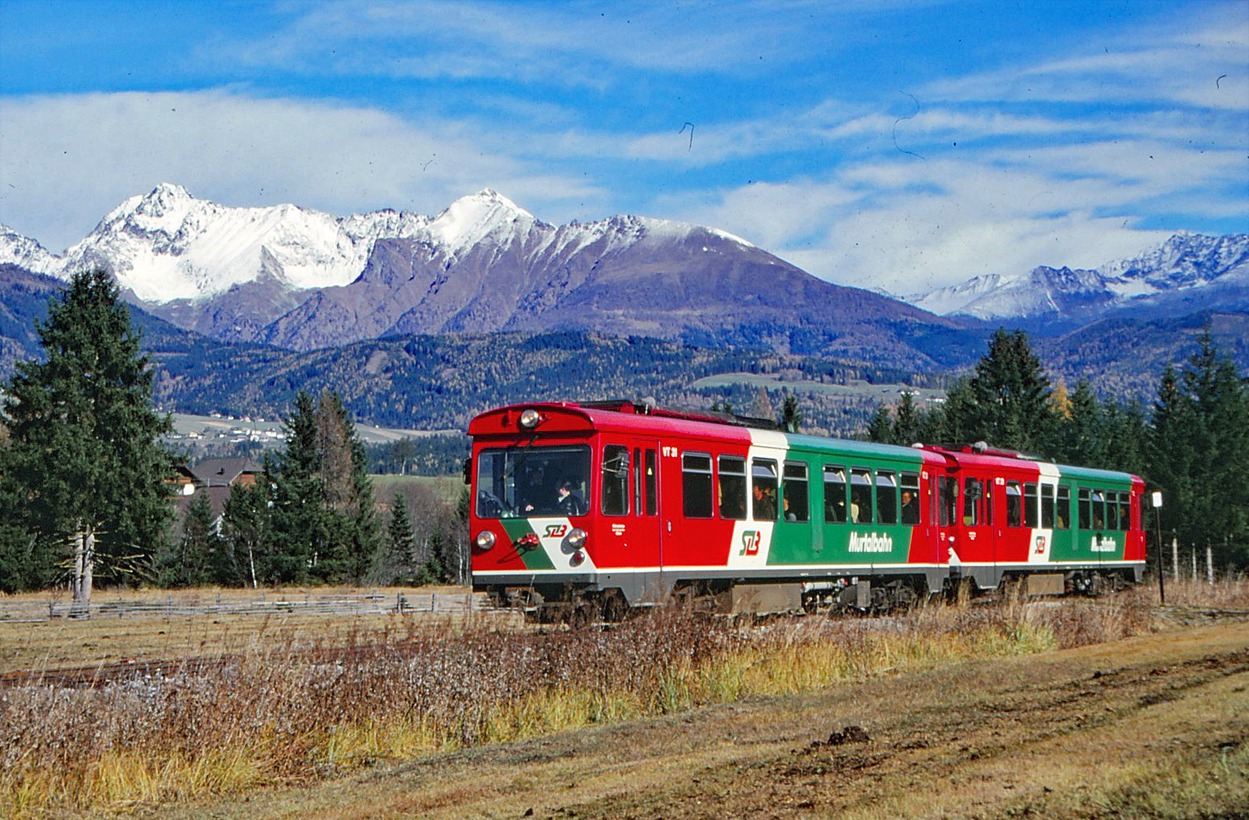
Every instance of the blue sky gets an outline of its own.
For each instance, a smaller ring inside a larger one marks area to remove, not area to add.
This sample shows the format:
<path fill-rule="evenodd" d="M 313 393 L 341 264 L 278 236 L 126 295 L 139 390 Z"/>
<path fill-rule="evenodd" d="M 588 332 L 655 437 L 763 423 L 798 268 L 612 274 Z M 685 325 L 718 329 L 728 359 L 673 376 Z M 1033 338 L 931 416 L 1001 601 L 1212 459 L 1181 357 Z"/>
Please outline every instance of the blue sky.
<path fill-rule="evenodd" d="M 589 221 L 626 213 L 698 223 L 731 231 L 829 281 L 913 293 L 981 274 L 1023 272 L 1038 264 L 1092 266 L 1140 252 L 1176 232 L 1249 233 L 1249 1 L 1099 0 L 890 1 L 581 2 L 141 2 L 0 0 L 0 221 L 60 253 L 125 198 L 166 181 L 180 183 L 199 197 L 241 207 L 289 202 L 342 215 L 387 207 L 434 215 L 457 197 L 492 187 L 547 222 Z"/>

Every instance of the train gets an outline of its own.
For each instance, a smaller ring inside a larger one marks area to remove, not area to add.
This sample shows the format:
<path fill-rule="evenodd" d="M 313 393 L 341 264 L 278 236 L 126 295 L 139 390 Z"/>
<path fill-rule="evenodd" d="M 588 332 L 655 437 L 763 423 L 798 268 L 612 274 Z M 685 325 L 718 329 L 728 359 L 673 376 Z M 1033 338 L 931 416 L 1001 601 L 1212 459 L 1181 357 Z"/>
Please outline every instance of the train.
<path fill-rule="evenodd" d="M 1141 582 L 1146 560 L 1142 518 L 1144 480 L 1129 473 L 1059 464 L 986 445 L 887 445 L 785 432 L 775 425 L 722 413 L 663 408 L 652 401 L 538 402 L 497 407 L 471 419 L 471 455 L 464 468 L 471 495 L 469 512 L 472 584 L 495 604 L 550 615 L 588 614 L 609 618 L 674 599 L 699 598 L 727 611 L 761 612 L 838 610 L 883 611 L 935 596 L 1019 587 L 1027 594 L 1095 593 Z"/>

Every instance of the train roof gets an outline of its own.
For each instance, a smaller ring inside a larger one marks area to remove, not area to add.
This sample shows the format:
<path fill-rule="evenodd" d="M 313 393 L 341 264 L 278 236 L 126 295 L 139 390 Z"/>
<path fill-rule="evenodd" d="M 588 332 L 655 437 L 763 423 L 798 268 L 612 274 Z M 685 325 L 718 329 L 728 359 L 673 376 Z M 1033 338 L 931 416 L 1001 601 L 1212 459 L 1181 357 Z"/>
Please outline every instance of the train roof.
<path fill-rule="evenodd" d="M 731 441 L 748 442 L 752 440 L 751 430 L 783 438 L 788 446 L 806 449 L 843 452 L 873 457 L 900 459 L 911 461 L 938 460 L 936 456 L 918 448 L 792 433 L 780 430 L 776 424 L 766 420 L 709 411 L 685 410 L 661 407 L 650 403 L 620 402 L 538 402 L 500 407 L 482 414 L 472 420 L 468 431 L 471 436 L 515 436 L 522 433 L 518 427 L 520 414 L 532 408 L 543 420 L 537 425 L 543 432 L 588 433 L 594 430 L 604 430 L 653 434 L 657 432 L 679 435 L 708 437 Z"/>
<path fill-rule="evenodd" d="M 642 401 L 611 400 L 591 402 L 535 402 L 507 405 L 481 413 L 470 422 L 468 432 L 472 437 L 495 436 L 513 438 L 535 432 L 591 435 L 595 431 L 611 431 L 644 435 L 662 434 L 716 438 L 727 441 L 749 442 L 763 431 L 792 447 L 899 460 L 952 462 L 965 465 L 976 464 L 1002 469 L 1018 469 L 1030 464 L 1051 463 L 1065 476 L 1091 481 L 1144 484 L 1141 478 L 1125 472 L 1059 464 L 1037 456 L 988 446 L 982 442 L 961 447 L 942 445 L 914 445 L 909 447 L 784 432 L 769 420 L 703 410 L 690 410 L 662 407 L 650 400 Z M 521 417 L 528 411 L 534 414 L 534 426 L 526 426 Z"/>

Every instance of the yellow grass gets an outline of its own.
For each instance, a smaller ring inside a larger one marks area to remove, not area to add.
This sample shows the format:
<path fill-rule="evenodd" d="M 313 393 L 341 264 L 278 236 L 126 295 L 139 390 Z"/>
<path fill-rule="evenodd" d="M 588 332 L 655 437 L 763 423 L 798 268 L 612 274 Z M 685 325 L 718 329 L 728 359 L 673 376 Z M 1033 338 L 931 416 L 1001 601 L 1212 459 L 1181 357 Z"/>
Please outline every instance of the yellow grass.
<path fill-rule="evenodd" d="M 903 617 L 873 620 L 810 618 L 774 621 L 753 629 L 682 610 L 660 611 L 608 631 L 500 634 L 472 620 L 426 629 L 410 618 L 394 617 L 363 625 L 358 621 L 280 628 L 271 623 L 179 624 L 181 639 L 164 645 L 150 625 L 144 633 L 148 651 L 193 654 L 212 650 L 223 663 L 156 682 L 76 692 L 17 687 L 0 700 L 0 721 L 13 723 L 13 747 L 0 746 L 0 813 L 16 816 L 192 802 L 212 794 L 237 794 L 264 785 L 331 777 L 367 766 L 465 746 L 527 739 L 559 731 L 758 697 L 784 696 L 875 676 L 930 668 L 970 658 L 1023 654 L 1111 639 L 1149 628 L 1147 592 L 1140 589 L 1119 599 L 1036 604 L 1012 600 L 990 606 L 964 603 L 923 607 Z M 75 634 L 83 645 L 101 640 L 93 624 L 64 622 L 58 660 L 70 660 Z M 8 656 L 31 660 L 31 647 Z M 1239 587 L 1219 600 L 1238 601 Z M 205 636 L 198 645 L 184 639 L 189 634 Z"/>

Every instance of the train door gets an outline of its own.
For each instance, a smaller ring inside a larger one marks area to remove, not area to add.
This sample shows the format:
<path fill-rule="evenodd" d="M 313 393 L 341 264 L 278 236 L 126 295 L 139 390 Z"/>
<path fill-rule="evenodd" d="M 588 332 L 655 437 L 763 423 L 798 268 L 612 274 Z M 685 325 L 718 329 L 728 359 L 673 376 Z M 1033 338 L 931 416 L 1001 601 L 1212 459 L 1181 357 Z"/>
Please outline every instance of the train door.
<path fill-rule="evenodd" d="M 951 573 L 960 573 L 963 560 L 961 553 L 962 547 L 958 540 L 959 528 L 957 524 L 958 490 L 958 476 L 954 473 L 934 473 L 933 478 L 934 490 L 931 496 L 932 502 L 931 518 L 935 523 L 939 546 L 937 558 L 938 563 L 948 563 Z"/>
<path fill-rule="evenodd" d="M 649 575 L 657 575 L 662 561 L 661 534 L 659 508 L 659 447 L 656 441 L 634 439 L 627 441 L 604 443 L 601 474 L 600 510 L 604 537 L 610 545 L 613 566 L 634 577 L 629 580 L 611 579 L 610 584 L 620 583 L 623 587 L 644 585 Z M 626 594 L 632 598 L 644 591 L 626 589 Z"/>
<path fill-rule="evenodd" d="M 986 475 L 972 475 L 964 471 L 960 477 L 958 508 L 958 519 L 961 526 L 963 549 L 961 556 L 964 564 L 973 564 L 977 569 L 975 574 L 978 585 L 985 586 L 995 583 L 998 570 L 997 537 L 993 525 L 993 504 L 994 490 L 993 477 Z M 992 572 L 985 572 L 991 566 Z"/>

